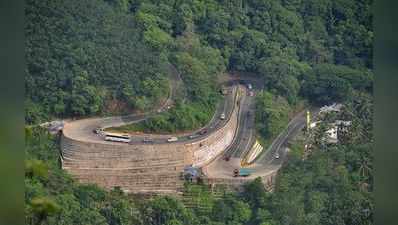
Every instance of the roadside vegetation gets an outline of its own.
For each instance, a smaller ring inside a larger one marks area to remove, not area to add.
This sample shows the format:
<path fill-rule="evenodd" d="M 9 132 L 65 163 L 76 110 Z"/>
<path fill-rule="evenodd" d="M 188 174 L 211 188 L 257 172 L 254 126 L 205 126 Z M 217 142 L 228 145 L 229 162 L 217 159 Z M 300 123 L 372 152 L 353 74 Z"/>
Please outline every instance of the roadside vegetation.
<path fill-rule="evenodd" d="M 285 129 L 289 121 L 289 115 L 292 111 L 291 107 L 285 98 L 281 96 L 275 95 L 269 92 L 265 91 L 260 91 L 256 96 L 256 110 L 255 119 L 256 129 L 258 134 L 258 138 L 262 145 L 266 147 L 270 145 L 272 141 L 279 133 Z"/>
<path fill-rule="evenodd" d="M 129 132 L 139 132 L 150 133 L 167 134 L 174 133 L 182 131 L 190 131 L 206 125 L 209 121 L 215 112 L 215 108 L 212 106 L 205 107 L 201 104 L 185 104 L 179 102 L 172 108 L 165 112 L 160 113 L 144 121 L 132 124 L 116 127 L 107 128 L 106 131 Z"/>
<path fill-rule="evenodd" d="M 261 181 L 257 179 L 246 185 L 242 193 L 230 192 L 221 188 L 211 191 L 207 185 L 186 183 L 183 197 L 160 196 L 149 199 L 143 199 L 136 196 L 127 196 L 117 189 L 108 192 L 94 185 L 82 185 L 77 183 L 64 171 L 60 167 L 58 156 L 59 146 L 56 139 L 41 128 L 26 128 L 25 195 L 25 216 L 26 224 L 36 225 L 81 224 L 88 225 L 92 224 L 133 225 L 284 225 L 306 225 L 310 224 L 319 225 L 354 224 L 369 225 L 373 224 L 374 201 L 373 196 L 373 159 L 372 148 L 373 140 L 372 127 L 373 105 L 371 96 L 359 93 L 354 100 L 348 103 L 346 109 L 338 116 L 354 122 L 342 143 L 338 145 L 315 144 L 311 154 L 303 161 L 300 146 L 293 146 L 293 154 L 289 154 L 289 163 L 281 169 L 273 193 L 266 192 Z"/>
<path fill-rule="evenodd" d="M 72 0 L 68 1 L 28 0 L 26 4 L 26 58 L 27 62 L 26 89 L 26 123 L 37 123 L 59 117 L 80 117 L 105 114 L 121 114 L 152 109 L 169 95 L 169 66 L 173 65 L 181 75 L 185 92 L 171 110 L 142 123 L 142 130 L 171 132 L 190 129 L 203 125 L 210 119 L 220 98 L 216 82 L 218 75 L 226 71 L 250 72 L 264 78 L 266 89 L 257 95 L 256 128 L 263 139 L 275 136 L 287 123 L 289 114 L 304 99 L 317 106 L 342 101 L 347 107 L 343 118 L 354 122 L 341 145 L 333 146 L 316 143 L 307 159 L 302 161 L 299 149 L 295 149 L 288 164 L 282 168 L 273 193 L 266 193 L 258 179 L 248 185 L 242 193 L 211 194 L 206 186 L 187 187 L 186 193 L 191 193 L 193 201 L 189 203 L 173 197 L 157 197 L 151 200 L 142 200 L 126 196 L 118 190 L 107 192 L 95 186 L 79 185 L 59 167 L 57 141 L 44 130 L 26 129 L 25 216 L 27 224 L 76 224 L 209 225 L 316 225 L 373 224 L 373 183 L 372 84 L 373 80 L 372 49 L 373 37 L 371 7 L 373 0 L 276 0 L 272 1 L 252 0 L 245 1 L 207 0 Z"/>
<path fill-rule="evenodd" d="M 128 1 L 120 0 L 41 1 L 29 0 L 27 4 L 26 47 L 27 60 L 26 93 L 26 122 L 35 123 L 57 117 L 75 117 L 102 114 L 128 113 L 135 111 L 146 111 L 154 107 L 168 96 L 168 65 L 173 64 L 181 75 L 190 101 L 183 102 L 196 110 L 207 109 L 203 114 L 211 113 L 216 101 L 216 77 L 226 69 L 254 73 L 266 78 L 266 87 L 272 93 L 285 97 L 289 104 L 294 104 L 300 94 L 318 103 L 340 100 L 350 92 L 350 86 L 354 88 L 369 89 L 372 81 L 372 40 L 370 0 L 352 1 L 234 1 L 162 1 L 140 0 Z M 166 115 L 156 120 L 168 122 L 161 129 L 172 130 L 172 120 L 178 118 L 175 114 L 171 116 Z M 155 122 L 147 125 L 152 130 L 159 129 Z M 200 123 L 206 119 L 185 118 Z"/>

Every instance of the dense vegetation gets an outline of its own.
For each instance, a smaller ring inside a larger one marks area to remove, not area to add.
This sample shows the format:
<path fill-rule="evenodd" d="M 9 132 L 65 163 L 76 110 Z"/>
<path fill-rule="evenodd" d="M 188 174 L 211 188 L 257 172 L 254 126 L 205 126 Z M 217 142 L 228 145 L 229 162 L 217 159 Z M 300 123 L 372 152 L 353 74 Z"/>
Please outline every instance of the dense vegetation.
<path fill-rule="evenodd" d="M 265 139 L 270 139 L 276 137 L 285 127 L 289 120 L 288 116 L 291 109 L 287 101 L 283 97 L 277 96 L 265 91 L 259 92 L 256 97 L 256 113 L 255 117 L 256 121 L 256 128 L 261 136 Z"/>
<path fill-rule="evenodd" d="M 199 39 L 191 34 L 187 34 L 178 38 L 177 43 L 178 51 L 171 60 L 175 64 L 182 75 L 181 76 L 186 88 L 186 99 L 177 99 L 175 106 L 170 110 L 143 122 L 142 127 L 149 132 L 174 132 L 178 130 L 189 130 L 203 126 L 209 121 L 214 113 L 216 106 L 220 96 L 216 85 L 217 75 L 224 71 L 225 67 L 219 51 L 210 47 L 201 46 Z"/>
<path fill-rule="evenodd" d="M 27 61 L 26 92 L 27 122 L 36 122 L 51 116 L 80 116 L 89 115 L 101 112 L 107 107 L 111 107 L 121 101 L 130 106 L 140 109 L 145 109 L 162 96 L 167 96 L 167 90 L 168 86 L 166 81 L 164 60 L 159 56 L 159 52 L 153 50 L 144 44 L 140 36 L 141 31 L 132 18 L 110 7 L 102 1 L 33 1 L 27 1 L 26 16 L 26 49 Z"/>
<path fill-rule="evenodd" d="M 304 161 L 300 153 L 292 152 L 289 163 L 282 169 L 274 193 L 266 193 L 258 181 L 249 184 L 243 193 L 214 196 L 203 186 L 187 186 L 187 192 L 194 196 L 192 202 L 185 202 L 172 197 L 159 197 L 149 201 L 126 197 L 117 190 L 109 193 L 97 187 L 78 185 L 59 168 L 57 141 L 42 130 L 27 130 L 25 187 L 26 217 L 27 224 L 154 224 L 177 225 L 181 224 L 244 225 L 372 224 L 373 203 L 372 144 L 372 34 L 371 0 L 162 0 L 73 0 L 69 1 L 29 0 L 26 5 L 26 54 L 27 58 L 26 95 L 26 122 L 35 123 L 55 117 L 87 116 L 100 113 L 125 113 L 134 110 L 148 111 L 167 97 L 169 92 L 168 77 L 175 67 L 184 83 L 184 90 L 172 109 L 144 123 L 151 131 L 189 129 L 203 125 L 211 116 L 218 100 L 216 76 L 226 70 L 253 72 L 264 78 L 266 90 L 257 96 L 256 126 L 263 137 L 276 135 L 287 120 L 287 112 L 304 98 L 317 105 L 343 100 L 347 107 L 339 117 L 354 122 L 338 146 L 329 146 L 315 141 L 312 154 Z M 320 141 L 324 133 L 321 129 L 316 135 Z M 190 209 L 183 205 L 193 202 L 197 203 Z"/>
<path fill-rule="evenodd" d="M 164 129 L 173 126 L 183 129 L 187 126 L 195 126 L 206 122 L 214 110 L 218 98 L 215 84 L 216 75 L 222 72 L 225 68 L 223 60 L 218 50 L 202 45 L 195 33 L 188 30 L 177 37 L 172 37 L 172 21 L 162 21 L 158 15 L 146 11 L 156 9 L 143 7 L 133 14 L 122 1 L 83 0 L 79 1 L 28 1 L 26 10 L 27 20 L 26 28 L 28 73 L 26 79 L 26 122 L 35 123 L 54 117 L 86 116 L 101 113 L 126 113 L 132 110 L 148 110 L 153 108 L 168 96 L 169 88 L 168 75 L 176 72 L 180 73 L 186 89 L 173 112 L 154 119 L 154 127 L 160 126 Z M 192 123 L 174 124 L 178 119 L 184 119 Z M 170 8 L 168 13 L 170 17 L 174 11 Z M 192 111 L 199 113 L 191 116 Z M 174 66 L 178 71 L 169 68 Z M 163 10 L 156 13 L 165 13 Z"/>
<path fill-rule="evenodd" d="M 266 192 L 258 179 L 248 184 L 242 193 L 233 193 L 222 191 L 211 192 L 207 186 L 187 184 L 182 198 L 170 197 L 157 197 L 148 201 L 122 194 L 117 188 L 109 193 L 93 185 L 78 185 L 63 171 L 59 168 L 57 140 L 42 129 L 26 128 L 26 161 L 25 182 L 26 224 L 77 224 L 148 225 L 279 225 L 334 225 L 355 224 L 368 225 L 373 224 L 374 201 L 372 196 L 373 186 L 372 126 L 373 104 L 370 96 L 366 94 L 355 94 L 356 99 L 348 102 L 345 111 L 332 117 L 354 121 L 340 144 L 330 146 L 315 142 L 311 153 L 306 160 L 302 160 L 302 144 L 291 153 L 289 163 L 282 168 L 273 193 Z M 316 135 L 322 136 L 324 133 L 321 129 Z"/>
<path fill-rule="evenodd" d="M 224 69 L 254 72 L 265 77 L 266 86 L 271 92 L 285 97 L 291 105 L 295 103 L 299 94 L 319 103 L 341 100 L 353 88 L 371 89 L 372 49 L 372 29 L 371 0 L 349 1 L 334 1 L 328 0 L 316 1 L 280 0 L 266 1 L 260 0 L 240 1 L 208 0 L 204 1 L 192 0 L 159 1 L 145 0 L 93 0 L 71 1 L 43 1 L 29 0 L 26 9 L 27 62 L 28 66 L 26 81 L 26 122 L 33 123 L 54 117 L 82 116 L 110 112 L 127 112 L 133 110 L 148 110 L 166 96 L 169 88 L 166 81 L 171 71 L 166 68 L 172 63 L 181 74 L 190 100 L 172 113 L 151 121 L 148 126 L 154 130 L 161 128 L 168 130 L 188 127 L 185 125 L 173 125 L 172 121 L 184 119 L 201 125 L 213 110 L 202 111 L 201 115 L 189 116 L 189 110 L 214 109 L 216 78 Z"/>

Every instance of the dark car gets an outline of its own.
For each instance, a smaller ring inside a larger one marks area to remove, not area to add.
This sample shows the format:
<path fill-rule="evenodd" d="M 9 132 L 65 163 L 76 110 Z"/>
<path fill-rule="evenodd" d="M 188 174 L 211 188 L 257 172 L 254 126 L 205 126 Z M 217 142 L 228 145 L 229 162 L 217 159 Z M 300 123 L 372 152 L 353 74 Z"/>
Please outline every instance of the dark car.
<path fill-rule="evenodd" d="M 96 127 L 98 128 L 93 129 L 93 133 L 98 134 L 99 134 L 104 131 L 103 130 L 101 127 Z"/>
<path fill-rule="evenodd" d="M 238 177 L 239 175 L 239 169 L 234 169 L 233 172 L 233 177 Z"/>
<path fill-rule="evenodd" d="M 202 135 L 206 134 L 208 132 L 207 129 L 204 129 L 200 131 L 199 134 Z"/>

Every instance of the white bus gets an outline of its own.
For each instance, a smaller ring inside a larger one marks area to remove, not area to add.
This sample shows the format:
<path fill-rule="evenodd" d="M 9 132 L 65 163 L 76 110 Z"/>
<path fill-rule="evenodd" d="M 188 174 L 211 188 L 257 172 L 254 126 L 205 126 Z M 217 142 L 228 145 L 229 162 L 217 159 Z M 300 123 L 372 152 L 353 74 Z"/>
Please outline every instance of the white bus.
<path fill-rule="evenodd" d="M 108 141 L 121 142 L 128 143 L 132 140 L 131 139 L 130 135 L 126 134 L 121 134 L 107 133 L 105 137 L 105 140 Z"/>

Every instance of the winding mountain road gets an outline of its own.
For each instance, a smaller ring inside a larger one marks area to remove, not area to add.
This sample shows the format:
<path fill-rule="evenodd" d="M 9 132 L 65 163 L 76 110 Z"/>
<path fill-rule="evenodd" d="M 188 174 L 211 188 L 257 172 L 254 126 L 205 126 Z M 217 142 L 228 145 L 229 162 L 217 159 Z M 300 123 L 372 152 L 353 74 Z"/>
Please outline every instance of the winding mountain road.
<path fill-rule="evenodd" d="M 254 119 L 254 105 L 252 97 L 245 97 L 242 101 L 240 113 L 240 125 L 238 128 L 237 135 L 234 140 L 234 141 L 224 154 L 218 157 L 203 169 L 204 173 L 208 178 L 219 179 L 238 179 L 233 176 L 233 170 L 237 168 L 241 168 L 242 159 L 255 142 L 254 132 L 255 134 Z M 239 177 L 240 180 L 251 180 L 257 177 L 263 177 L 269 174 L 274 174 L 281 167 L 287 156 L 287 149 L 286 144 L 304 128 L 306 124 L 306 110 L 304 110 L 294 116 L 283 131 L 275 138 L 270 146 L 250 165 L 244 167 L 252 169 L 252 174 L 247 177 Z M 279 158 L 274 157 L 278 154 Z"/>
<path fill-rule="evenodd" d="M 229 88 L 229 92 L 219 104 L 213 117 L 207 125 L 195 131 L 176 134 L 132 134 L 130 144 L 149 144 L 154 145 L 167 143 L 167 139 L 172 136 L 178 136 L 178 142 L 195 142 L 205 138 L 218 129 L 222 128 L 230 118 L 235 107 L 239 107 L 238 116 L 238 126 L 232 143 L 224 152 L 203 168 L 205 175 L 209 178 L 236 179 L 233 175 L 233 169 L 241 167 L 241 162 L 244 157 L 251 148 L 255 142 L 255 97 L 248 95 L 249 91 L 238 84 L 250 82 L 256 89 L 261 89 L 262 82 L 253 78 L 247 79 L 236 77 L 231 77 L 231 80 L 227 80 L 223 82 Z M 63 131 L 65 136 L 80 141 L 90 143 L 105 143 L 109 145 L 126 145 L 126 143 L 111 142 L 105 141 L 103 136 L 94 133 L 93 129 L 102 128 L 116 127 L 133 123 L 137 123 L 152 117 L 172 107 L 176 98 L 181 90 L 182 81 L 177 71 L 172 71 L 172 77 L 170 80 L 170 94 L 167 100 L 158 108 L 147 113 L 124 116 L 118 116 L 102 118 L 94 118 L 72 121 L 65 124 Z M 270 147 L 249 166 L 253 171 L 251 176 L 238 178 L 249 180 L 275 172 L 280 168 L 287 155 L 286 146 L 287 141 L 298 134 L 301 129 L 305 126 L 305 112 L 301 112 L 294 117 L 289 123 L 287 127 L 273 142 Z M 243 90 L 243 94 L 237 99 L 238 89 Z M 148 138 L 153 140 L 149 143 L 143 141 Z M 277 159 L 274 157 L 277 152 L 281 156 Z M 225 119 L 220 118 L 220 114 L 225 114 Z M 202 134 L 203 129 L 208 132 Z"/>

